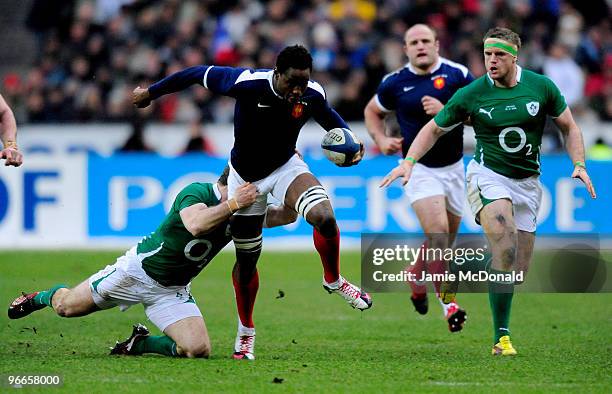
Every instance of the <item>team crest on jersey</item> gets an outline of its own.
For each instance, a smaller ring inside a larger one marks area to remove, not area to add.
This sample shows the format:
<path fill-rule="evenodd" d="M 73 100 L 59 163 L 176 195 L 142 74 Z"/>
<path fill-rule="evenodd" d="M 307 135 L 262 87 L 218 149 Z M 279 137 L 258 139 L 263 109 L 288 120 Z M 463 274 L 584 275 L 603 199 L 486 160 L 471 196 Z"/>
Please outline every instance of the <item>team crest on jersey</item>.
<path fill-rule="evenodd" d="M 445 85 L 445 78 L 441 76 L 439 76 L 433 80 L 433 84 L 436 89 L 441 90 Z"/>
<path fill-rule="evenodd" d="M 538 113 L 539 109 L 539 102 L 532 101 L 532 102 L 527 103 L 526 106 L 528 112 L 531 116 L 535 116 Z"/>
<path fill-rule="evenodd" d="M 302 103 L 296 103 L 294 105 L 291 113 L 292 117 L 296 118 L 296 119 L 302 116 L 304 111 L 304 104 Z"/>

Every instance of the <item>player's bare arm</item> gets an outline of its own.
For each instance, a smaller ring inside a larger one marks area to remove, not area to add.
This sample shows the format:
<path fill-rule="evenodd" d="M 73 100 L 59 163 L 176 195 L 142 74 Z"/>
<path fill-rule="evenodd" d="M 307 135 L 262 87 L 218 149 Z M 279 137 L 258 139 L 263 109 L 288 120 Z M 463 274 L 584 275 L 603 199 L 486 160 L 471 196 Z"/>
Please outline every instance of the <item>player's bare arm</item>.
<path fill-rule="evenodd" d="M 394 137 L 390 137 L 385 134 L 385 127 L 384 120 L 387 114 L 381 110 L 376 103 L 375 98 L 372 98 L 367 105 L 364 111 L 364 117 L 367 130 L 371 137 L 383 154 L 388 155 L 394 154 L 401 150 L 403 138 Z"/>
<path fill-rule="evenodd" d="M 422 157 L 433 147 L 436 142 L 445 132 L 439 127 L 438 127 L 434 120 L 432 119 L 421 129 L 412 144 L 404 160 L 388 174 L 384 177 L 380 187 L 387 187 L 395 180 L 400 177 L 404 178 L 401 184 L 406 185 L 409 181 L 413 166 Z"/>
<path fill-rule="evenodd" d="M 584 163 L 585 158 L 583 138 L 580 129 L 575 122 L 572 115 L 571 111 L 568 106 L 554 121 L 564 136 L 566 148 L 569 155 L 574 165 L 574 169 L 571 177 L 579 179 L 585 184 L 589 193 L 593 199 L 597 198 L 594 186 L 589 176 Z"/>
<path fill-rule="evenodd" d="M 5 159 L 5 166 L 13 166 L 17 167 L 21 165 L 23 161 L 23 158 L 21 152 L 19 152 L 16 140 L 17 132 L 16 120 L 12 111 L 2 96 L 0 94 L 0 138 L 4 147 L 0 152 L 0 159 Z"/>
<path fill-rule="evenodd" d="M 235 212 L 240 209 L 251 205 L 255 202 L 257 195 L 257 190 L 256 186 L 250 183 L 239 186 L 233 199 L 223 201 L 218 205 L 210 207 L 203 203 L 195 204 L 181 210 L 180 215 L 186 229 L 195 237 L 207 233 L 226 220 Z"/>

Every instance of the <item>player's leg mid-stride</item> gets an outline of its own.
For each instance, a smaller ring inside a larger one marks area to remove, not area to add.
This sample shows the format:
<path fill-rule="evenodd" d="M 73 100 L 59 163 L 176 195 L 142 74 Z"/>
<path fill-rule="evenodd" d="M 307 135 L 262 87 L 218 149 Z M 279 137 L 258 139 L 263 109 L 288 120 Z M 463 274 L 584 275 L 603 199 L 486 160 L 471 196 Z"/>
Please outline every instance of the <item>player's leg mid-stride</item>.
<path fill-rule="evenodd" d="M 490 272 L 496 274 L 510 272 L 517 266 L 517 256 L 526 252 L 530 255 L 533 248 L 533 242 L 525 242 L 528 250 L 518 253 L 519 242 L 517 230 L 514 219 L 512 202 L 508 199 L 499 199 L 486 204 L 479 213 L 480 221 L 491 246 L 492 256 L 492 264 Z M 509 324 L 515 282 L 489 281 L 489 298 L 493 321 L 493 328 L 494 332 L 492 355 L 510 356 L 518 354 L 510 340 Z M 532 233 L 520 232 L 526 234 L 533 235 Z"/>
<path fill-rule="evenodd" d="M 421 247 L 425 252 L 428 248 L 443 250 L 453 245 L 462 217 L 456 213 L 460 212 L 458 203 L 454 203 L 454 209 L 452 213 L 446 196 L 440 194 L 417 199 L 412 204 L 422 227 L 427 235 L 427 239 Z M 467 318 L 467 312 L 459 306 L 455 298 L 457 284 L 440 281 L 433 281 L 436 295 L 441 305 L 443 314 L 447 322 L 449 331 L 456 332 L 461 331 Z M 448 263 L 443 260 L 425 261 L 426 253 L 420 253 L 418 258 L 414 265 L 410 266 L 409 271 L 420 277 L 424 270 L 432 274 L 440 274 L 449 269 Z M 427 288 L 425 284 L 413 281 L 408 281 L 412 291 L 411 300 L 417 312 L 424 315 L 428 312 Z M 412 186 L 409 182 L 408 187 Z"/>
<path fill-rule="evenodd" d="M 330 293 L 337 294 L 347 301 L 351 307 L 362 311 L 371 308 L 372 302 L 370 295 L 348 281 L 340 273 L 340 232 L 329 199 L 325 190 L 314 176 L 310 173 L 304 173 L 295 178 L 287 190 L 285 201 L 286 205 L 292 207 L 313 226 L 313 237 L 315 247 L 320 256 L 324 271 L 323 284 L 324 289 Z"/>
<path fill-rule="evenodd" d="M 231 223 L 231 228 L 236 254 L 236 261 L 232 273 L 232 278 L 235 294 L 238 313 L 238 328 L 235 343 L 233 357 L 235 359 L 254 360 L 255 330 L 253 318 L 253 313 L 256 297 L 259 287 L 259 277 L 256 265 L 262 249 L 262 228 L 264 216 L 260 215 L 252 216 L 233 216 Z"/>

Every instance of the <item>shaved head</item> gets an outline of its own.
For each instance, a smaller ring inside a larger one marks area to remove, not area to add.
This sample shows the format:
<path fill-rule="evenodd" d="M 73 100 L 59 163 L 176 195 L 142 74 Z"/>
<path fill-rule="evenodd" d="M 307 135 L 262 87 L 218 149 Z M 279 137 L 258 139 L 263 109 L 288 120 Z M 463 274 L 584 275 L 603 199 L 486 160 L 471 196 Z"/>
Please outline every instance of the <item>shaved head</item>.
<path fill-rule="evenodd" d="M 404 38 L 405 42 L 408 42 L 409 37 L 419 33 L 422 34 L 427 34 L 428 31 L 432 36 L 435 42 L 436 39 L 437 41 L 437 34 L 432 28 L 425 24 L 416 24 L 412 26 L 405 32 Z"/>
<path fill-rule="evenodd" d="M 416 24 L 411 27 L 405 32 L 404 39 L 405 43 L 404 47 L 405 53 L 408 58 L 410 65 L 415 69 L 418 74 L 427 74 L 437 63 L 439 59 L 438 50 L 439 52 L 439 43 L 437 39 L 435 31 L 427 25 L 423 24 Z"/>

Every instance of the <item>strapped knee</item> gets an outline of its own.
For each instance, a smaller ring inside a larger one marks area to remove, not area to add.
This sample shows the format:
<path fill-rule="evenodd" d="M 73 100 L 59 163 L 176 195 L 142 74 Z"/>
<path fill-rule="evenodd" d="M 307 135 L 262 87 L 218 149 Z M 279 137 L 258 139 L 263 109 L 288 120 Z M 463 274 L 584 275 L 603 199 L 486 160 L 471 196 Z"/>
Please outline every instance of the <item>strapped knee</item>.
<path fill-rule="evenodd" d="M 239 238 L 233 237 L 233 241 L 237 252 L 247 253 L 251 253 L 258 252 L 262 249 L 262 233 L 256 237 L 252 238 Z"/>
<path fill-rule="evenodd" d="M 330 200 L 324 188 L 320 185 L 316 185 L 311 187 L 301 194 L 297 200 L 295 207 L 295 211 L 296 211 L 305 218 L 310 210 L 319 203 Z"/>

